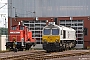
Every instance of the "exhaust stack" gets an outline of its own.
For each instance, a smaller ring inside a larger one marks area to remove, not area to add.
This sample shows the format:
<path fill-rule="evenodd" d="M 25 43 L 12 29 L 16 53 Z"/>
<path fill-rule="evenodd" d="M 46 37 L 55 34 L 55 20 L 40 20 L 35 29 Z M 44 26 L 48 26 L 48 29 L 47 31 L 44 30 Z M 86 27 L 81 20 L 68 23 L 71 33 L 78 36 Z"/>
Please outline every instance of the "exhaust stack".
<path fill-rule="evenodd" d="M 20 21 L 19 24 L 17 25 L 20 25 Z"/>

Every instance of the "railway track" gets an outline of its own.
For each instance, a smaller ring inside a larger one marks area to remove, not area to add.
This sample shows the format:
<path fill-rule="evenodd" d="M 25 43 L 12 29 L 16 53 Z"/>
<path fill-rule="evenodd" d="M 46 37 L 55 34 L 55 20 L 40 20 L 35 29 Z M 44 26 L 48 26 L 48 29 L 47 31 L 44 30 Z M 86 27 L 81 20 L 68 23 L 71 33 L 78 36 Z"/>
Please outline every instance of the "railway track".
<path fill-rule="evenodd" d="M 1 57 L 0 58 L 0 60 L 43 60 L 57 58 L 67 57 L 74 56 L 78 56 L 83 55 L 90 54 L 90 51 L 88 50 L 71 50 L 60 52 L 46 53 L 43 49 L 42 51 L 38 50 L 40 51 L 36 50 L 38 51 L 34 50 L 36 51 L 31 51 L 21 52 L 13 53 L 15 52 L 9 53 L 9 52 L 5 54 L 3 54 L 2 53 L 3 56 L 1 56 L 1 54 L 0 55 Z M 3 55 L 7 55 L 5 56 Z"/>

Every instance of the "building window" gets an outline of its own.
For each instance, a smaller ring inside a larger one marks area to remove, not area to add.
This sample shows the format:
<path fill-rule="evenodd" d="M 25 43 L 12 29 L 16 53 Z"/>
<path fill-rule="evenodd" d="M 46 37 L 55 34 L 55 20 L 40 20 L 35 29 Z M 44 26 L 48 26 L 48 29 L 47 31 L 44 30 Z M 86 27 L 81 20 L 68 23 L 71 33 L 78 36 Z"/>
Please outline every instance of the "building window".
<path fill-rule="evenodd" d="M 83 41 L 78 41 L 78 44 L 83 44 Z"/>
<path fill-rule="evenodd" d="M 86 28 L 84 28 L 84 35 L 87 35 L 88 31 L 87 33 L 88 29 Z"/>
<path fill-rule="evenodd" d="M 56 25 L 57 23 L 57 18 L 54 18 L 54 21 Z"/>

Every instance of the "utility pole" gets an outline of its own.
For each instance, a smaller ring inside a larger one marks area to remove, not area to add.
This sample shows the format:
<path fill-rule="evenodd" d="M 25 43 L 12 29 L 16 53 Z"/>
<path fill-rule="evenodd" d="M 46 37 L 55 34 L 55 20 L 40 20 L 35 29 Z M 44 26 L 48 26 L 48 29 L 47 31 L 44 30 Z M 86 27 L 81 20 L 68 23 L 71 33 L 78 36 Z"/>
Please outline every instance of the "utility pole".
<path fill-rule="evenodd" d="M 7 38 L 6 27 L 6 16 L 5 18 L 5 34 Z"/>
<path fill-rule="evenodd" d="M 6 16 L 5 18 L 5 29 L 6 27 Z"/>
<path fill-rule="evenodd" d="M 15 19 L 13 20 L 17 21 L 17 16 L 16 7 L 12 7 L 15 9 Z"/>
<path fill-rule="evenodd" d="M 11 11 L 10 16 L 10 29 L 12 25 L 12 0 L 11 0 L 10 7 L 11 5 L 10 13 Z"/>
<path fill-rule="evenodd" d="M 16 9 L 17 8 L 13 7 L 15 10 L 15 17 L 17 17 Z"/>

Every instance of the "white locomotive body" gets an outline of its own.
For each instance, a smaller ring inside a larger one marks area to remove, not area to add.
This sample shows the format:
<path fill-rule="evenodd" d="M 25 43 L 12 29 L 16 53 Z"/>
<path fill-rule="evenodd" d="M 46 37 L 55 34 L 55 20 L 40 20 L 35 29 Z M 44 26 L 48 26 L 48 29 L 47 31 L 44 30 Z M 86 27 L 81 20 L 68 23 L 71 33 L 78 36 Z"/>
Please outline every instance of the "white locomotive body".
<path fill-rule="evenodd" d="M 60 40 L 76 40 L 76 31 L 73 29 L 69 27 L 61 26 L 60 27 L 60 31 L 61 29 L 60 34 L 61 32 L 60 37 L 61 37 Z"/>

